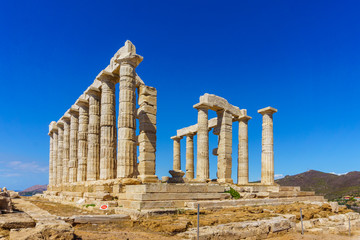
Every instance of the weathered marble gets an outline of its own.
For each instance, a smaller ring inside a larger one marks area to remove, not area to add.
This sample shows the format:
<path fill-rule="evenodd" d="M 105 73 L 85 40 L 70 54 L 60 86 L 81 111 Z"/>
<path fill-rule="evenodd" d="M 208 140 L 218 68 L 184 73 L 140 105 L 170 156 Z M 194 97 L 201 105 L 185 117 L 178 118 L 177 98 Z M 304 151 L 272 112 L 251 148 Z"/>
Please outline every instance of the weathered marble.
<path fill-rule="evenodd" d="M 101 91 L 98 89 L 93 87 L 89 87 L 86 93 L 89 97 L 89 116 L 88 135 L 87 170 L 87 176 L 86 180 L 91 181 L 98 180 L 100 176 L 100 99 Z"/>
<path fill-rule="evenodd" d="M 57 169 L 58 151 L 58 131 L 57 127 L 53 129 L 53 162 L 52 166 L 53 174 L 53 184 L 56 185 L 57 185 L 58 182 L 57 177 Z"/>
<path fill-rule="evenodd" d="M 71 117 L 70 120 L 70 147 L 69 149 L 70 153 L 69 155 L 70 157 L 68 166 L 69 170 L 69 182 L 76 182 L 77 180 L 77 168 L 78 160 L 77 156 L 78 150 L 78 139 L 79 119 L 79 112 L 78 107 L 74 106 L 73 105 L 70 109 L 69 113 Z"/>
<path fill-rule="evenodd" d="M 239 121 L 238 146 L 238 165 L 237 180 L 237 184 L 241 185 L 242 184 L 248 184 L 249 178 L 249 170 L 248 161 L 249 163 L 248 154 L 248 121 L 252 118 L 248 116 L 243 116 L 238 119 Z"/>
<path fill-rule="evenodd" d="M 194 139 L 194 134 L 190 134 L 186 135 L 186 176 L 185 174 L 186 179 L 194 179 L 194 142 L 193 137 Z"/>
<path fill-rule="evenodd" d="M 197 106 L 193 106 L 198 110 L 198 120 L 197 143 L 197 159 L 196 176 L 196 180 L 201 181 L 205 181 L 210 178 L 209 177 L 209 146 L 208 123 L 208 107 L 199 105 L 195 105 Z"/>
<path fill-rule="evenodd" d="M 218 170 L 217 172 L 218 182 L 223 183 L 232 183 L 231 173 L 232 167 L 232 117 L 231 113 L 225 110 L 217 111 L 217 115 L 219 131 L 219 135 L 218 152 L 217 150 L 218 158 L 218 162 L 217 166 Z"/>
<path fill-rule="evenodd" d="M 101 87 L 102 91 L 101 98 L 101 102 L 100 133 L 100 179 L 106 180 L 115 178 L 116 170 L 115 168 L 116 164 L 116 123 L 115 100 L 115 85 L 118 79 L 116 75 L 103 71 L 98 78 L 101 82 Z"/>
<path fill-rule="evenodd" d="M 55 127 L 56 129 L 56 122 L 54 121 L 52 121 L 49 126 L 49 131 L 48 135 L 50 136 L 50 144 L 49 161 L 49 186 L 51 186 L 55 185 L 54 172 L 53 168 L 54 162 L 54 138 L 53 131 Z"/>
<path fill-rule="evenodd" d="M 136 50 L 134 45 L 130 41 L 126 41 L 124 48 L 122 53 L 116 61 L 120 65 L 120 69 L 119 73 L 120 77 L 119 86 L 120 91 L 119 94 L 119 106 L 118 129 L 118 137 L 117 168 L 117 178 L 130 178 L 138 176 L 137 165 L 136 133 L 136 76 L 135 69 L 142 60 L 141 56 L 136 54 Z"/>
<path fill-rule="evenodd" d="M 67 113 L 61 118 L 64 123 L 64 127 L 63 144 L 63 168 L 62 183 L 68 183 L 69 181 L 69 170 L 68 168 L 70 156 L 70 120 L 71 116 Z"/>
<path fill-rule="evenodd" d="M 178 171 L 181 170 L 181 150 L 180 140 L 183 138 L 181 137 L 174 136 L 170 138 L 173 140 L 173 169 L 174 171 Z"/>
<path fill-rule="evenodd" d="M 58 132 L 58 147 L 57 166 L 57 178 L 56 183 L 57 185 L 62 184 L 63 165 L 63 140 L 64 128 L 64 124 L 61 120 L 57 122 Z"/>
<path fill-rule="evenodd" d="M 274 184 L 274 153 L 273 146 L 274 142 L 273 137 L 273 113 L 277 112 L 277 109 L 271 107 L 267 107 L 262 109 L 258 110 L 258 113 L 262 114 L 263 118 L 262 129 L 262 148 L 261 161 L 262 165 L 261 172 L 261 183 L 268 185 Z"/>
<path fill-rule="evenodd" d="M 89 115 L 89 104 L 87 100 L 82 98 L 79 98 L 76 104 L 79 106 L 79 121 L 78 142 L 78 159 L 77 178 L 77 182 L 81 182 L 86 180 L 87 164 L 87 150 L 88 146 L 87 137 L 88 133 Z"/>

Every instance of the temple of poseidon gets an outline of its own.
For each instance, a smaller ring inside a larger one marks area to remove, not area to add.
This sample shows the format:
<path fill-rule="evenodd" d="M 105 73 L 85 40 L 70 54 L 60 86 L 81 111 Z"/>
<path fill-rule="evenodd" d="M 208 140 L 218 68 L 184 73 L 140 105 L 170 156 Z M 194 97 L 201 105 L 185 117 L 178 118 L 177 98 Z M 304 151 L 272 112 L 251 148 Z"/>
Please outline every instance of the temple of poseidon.
<path fill-rule="evenodd" d="M 177 130 L 175 136 L 171 137 L 173 141 L 173 169 L 169 171 L 172 176 L 159 179 L 156 173 L 157 89 L 147 85 L 137 74 L 135 70 L 144 58 L 136 53 L 135 47 L 130 41 L 126 41 L 125 45 L 117 51 L 106 68 L 100 72 L 92 83 L 58 121 L 51 122 L 49 126 L 50 146 L 49 173 L 49 186 L 43 196 L 53 201 L 70 202 L 80 201 L 91 204 L 107 204 L 111 207 L 121 207 L 125 209 L 153 209 L 194 207 L 199 201 L 204 206 L 214 204 L 221 206 L 232 206 L 244 204 L 248 201 L 276 201 L 280 198 L 284 201 L 292 202 L 304 200 L 320 200 L 324 197 L 315 196 L 313 192 L 302 192 L 299 187 L 281 187 L 274 182 L 273 114 L 278 111 L 274 107 L 266 107 L 257 111 L 262 118 L 261 183 L 248 183 L 248 123 L 251 118 L 247 115 L 247 111 L 231 104 L 223 98 L 212 94 L 200 95 L 200 101 L 193 106 L 197 111 L 197 122 L 193 125 Z M 218 147 L 211 151 L 217 157 L 217 179 L 209 179 L 209 133 L 212 129 L 213 134 L 218 136 Z M 235 122 L 238 122 L 238 159 L 237 180 L 232 180 L 232 130 Z M 186 144 L 186 165 L 181 167 L 181 141 L 184 137 Z M 224 192 L 231 187 L 238 191 L 242 198 L 238 200 L 230 200 L 230 194 Z M 119 84 L 118 114 L 116 114 L 116 84 Z M 209 119 L 208 115 L 209 111 L 216 111 L 217 117 Z M 196 135 L 197 149 L 194 149 L 194 139 Z"/>

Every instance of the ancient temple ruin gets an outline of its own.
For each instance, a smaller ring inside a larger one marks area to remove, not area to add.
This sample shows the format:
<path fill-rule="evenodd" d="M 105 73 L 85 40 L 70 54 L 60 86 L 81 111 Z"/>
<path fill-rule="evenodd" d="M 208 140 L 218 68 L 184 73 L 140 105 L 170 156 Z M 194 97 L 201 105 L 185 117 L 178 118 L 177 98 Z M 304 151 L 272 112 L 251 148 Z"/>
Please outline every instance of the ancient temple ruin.
<path fill-rule="evenodd" d="M 196 201 L 221 201 L 230 197 L 224 190 L 230 186 L 240 191 L 243 197 L 261 198 L 288 197 L 314 196 L 314 193 L 300 192 L 298 188 L 282 188 L 274 183 L 273 119 L 272 114 L 278 111 L 270 106 L 257 111 L 262 115 L 263 121 L 262 130 L 261 183 L 249 183 L 248 168 L 248 121 L 252 118 L 247 115 L 247 110 L 236 107 L 223 98 L 208 93 L 200 97 L 200 102 L 193 106 L 198 112 L 198 124 L 177 130 L 176 136 L 171 137 L 174 142 L 173 170 L 170 171 L 173 177 L 159 180 L 155 173 L 156 159 L 156 138 L 157 90 L 147 85 L 136 73 L 135 69 L 143 59 L 136 51 L 135 47 L 130 41 L 126 41 L 125 45 L 117 51 L 106 68 L 100 72 L 92 83 L 58 121 L 51 122 L 49 127 L 50 145 L 49 172 L 49 186 L 44 196 L 55 201 L 68 201 L 72 202 L 80 200 L 90 203 L 106 202 L 111 205 L 134 209 L 170 208 L 190 206 Z M 209 178 L 209 132 L 211 128 L 218 137 L 218 146 L 212 153 L 217 156 L 217 180 L 212 182 Z M 238 135 L 239 140 L 238 153 L 238 177 L 235 185 L 232 176 L 232 140 L 233 122 L 239 122 Z M 186 161 L 185 172 L 181 172 L 180 140 L 186 136 Z M 217 118 L 208 119 L 208 110 L 217 112 Z M 119 85 L 118 114 L 116 114 L 116 89 Z M 196 162 L 194 151 L 194 138 L 195 134 L 197 139 Z M 137 127 L 136 119 L 139 123 Z"/>

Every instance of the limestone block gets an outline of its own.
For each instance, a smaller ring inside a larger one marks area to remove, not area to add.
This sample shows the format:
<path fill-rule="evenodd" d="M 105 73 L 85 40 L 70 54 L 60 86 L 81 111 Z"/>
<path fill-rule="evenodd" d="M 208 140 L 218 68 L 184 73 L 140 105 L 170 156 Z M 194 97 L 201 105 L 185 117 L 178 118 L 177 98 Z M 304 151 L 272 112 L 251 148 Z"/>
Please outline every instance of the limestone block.
<path fill-rule="evenodd" d="M 147 142 L 143 141 L 145 142 L 140 142 L 139 145 L 139 151 L 142 152 L 156 152 L 156 146 L 153 141 L 151 144 L 151 142 Z"/>
<path fill-rule="evenodd" d="M 125 178 L 121 180 L 121 183 L 124 185 L 137 185 L 141 184 L 141 181 L 135 178 Z"/>
<path fill-rule="evenodd" d="M 154 133 L 147 133 L 141 132 L 143 133 L 140 133 L 137 139 L 139 140 L 136 140 L 140 143 L 141 142 L 149 142 L 153 143 L 155 142 L 156 144 L 156 134 Z"/>
<path fill-rule="evenodd" d="M 115 214 L 111 215 L 84 215 L 74 216 L 74 223 L 77 224 L 81 223 L 82 224 L 98 224 L 111 223 L 115 223 L 121 221 L 126 221 L 131 220 L 130 216 L 129 215 L 121 214 Z"/>
<path fill-rule="evenodd" d="M 152 96 L 140 95 L 139 98 L 138 103 L 140 106 L 145 103 L 149 105 L 156 106 L 157 104 L 157 98 L 156 96 Z"/>
<path fill-rule="evenodd" d="M 157 107 L 156 106 L 152 106 L 148 104 L 144 103 L 137 109 L 137 116 L 138 116 L 142 113 L 146 113 L 156 115 L 157 111 Z"/>
<path fill-rule="evenodd" d="M 122 129 L 118 129 L 118 135 L 123 137 L 121 139 L 125 140 L 129 140 L 136 141 L 136 135 L 135 131 L 131 130 L 133 129 L 125 128 L 120 128 Z"/>
<path fill-rule="evenodd" d="M 156 124 L 157 120 L 156 122 L 156 115 L 155 115 L 148 113 L 141 112 L 138 116 L 138 117 L 140 124 L 143 123 L 147 123 Z"/>
<path fill-rule="evenodd" d="M 155 166 L 155 161 L 153 160 L 149 160 L 145 159 L 140 161 L 138 167 L 139 172 L 143 174 L 144 175 L 153 175 L 156 173 L 154 172 Z"/>
<path fill-rule="evenodd" d="M 149 123 L 142 123 L 142 125 L 141 123 L 139 127 L 140 131 L 140 132 L 155 133 L 156 133 L 157 128 L 156 125 Z"/>
<path fill-rule="evenodd" d="M 179 170 L 170 170 L 169 173 L 173 176 L 167 181 L 170 183 L 184 183 L 183 175 L 184 177 L 185 173 L 183 171 Z"/>
<path fill-rule="evenodd" d="M 151 161 L 155 161 L 156 157 L 156 156 L 155 152 L 140 152 L 139 155 L 138 160 L 139 158 L 140 163 L 139 163 L 140 165 L 141 161 L 147 161 L 145 160 Z"/>

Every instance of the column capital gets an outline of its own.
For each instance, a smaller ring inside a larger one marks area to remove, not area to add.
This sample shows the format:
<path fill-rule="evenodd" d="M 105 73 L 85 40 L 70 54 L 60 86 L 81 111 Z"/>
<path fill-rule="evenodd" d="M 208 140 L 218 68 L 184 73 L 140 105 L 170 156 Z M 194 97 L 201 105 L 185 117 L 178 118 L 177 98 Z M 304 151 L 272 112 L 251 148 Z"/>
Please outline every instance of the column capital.
<path fill-rule="evenodd" d="M 60 119 L 62 121 L 66 123 L 69 123 L 70 121 L 71 116 L 70 115 L 67 111 Z"/>
<path fill-rule="evenodd" d="M 182 136 L 174 136 L 170 138 L 173 140 L 180 140 L 184 137 Z"/>
<path fill-rule="evenodd" d="M 89 86 L 85 92 L 86 95 L 92 96 L 99 97 L 101 93 L 101 90 L 93 86 L 90 86 L 90 88 Z"/>
<path fill-rule="evenodd" d="M 207 105 L 202 103 L 198 103 L 194 105 L 193 104 L 193 108 L 200 110 L 198 109 L 206 109 L 207 110 L 211 108 Z"/>
<path fill-rule="evenodd" d="M 133 45 L 131 41 L 127 40 L 125 43 L 125 45 L 120 49 L 120 53 L 117 59 L 115 59 L 115 62 L 120 64 L 125 63 L 131 64 L 133 67 L 137 67 L 141 62 L 143 59 L 143 57 L 137 54 L 136 53 L 136 49 L 134 45 Z"/>
<path fill-rule="evenodd" d="M 89 103 L 88 100 L 87 100 L 83 98 L 79 98 L 75 103 L 75 105 L 76 105 L 83 108 L 87 108 L 89 107 Z"/>
<path fill-rule="evenodd" d="M 64 126 L 64 122 L 60 119 L 56 124 L 56 125 L 58 128 L 62 128 L 63 130 Z"/>
<path fill-rule="evenodd" d="M 191 132 L 193 133 L 188 133 L 183 136 L 189 137 L 192 137 L 196 135 L 198 133 L 194 132 Z"/>
<path fill-rule="evenodd" d="M 96 78 L 98 80 L 102 82 L 106 82 L 108 81 L 116 83 L 119 81 L 119 75 L 117 74 L 112 73 L 105 70 L 102 70 L 98 75 Z"/>
<path fill-rule="evenodd" d="M 252 120 L 252 117 L 245 115 L 246 116 L 242 116 L 238 118 L 235 119 L 240 122 L 241 121 L 247 123 L 251 118 Z"/>
<path fill-rule="evenodd" d="M 277 112 L 278 110 L 274 108 L 269 106 L 270 107 L 263 108 L 259 110 L 258 109 L 258 113 L 263 114 L 261 115 L 268 114 L 272 114 Z"/>
<path fill-rule="evenodd" d="M 55 131 L 57 131 L 57 129 L 56 122 L 54 121 L 52 121 L 49 126 L 49 131 L 48 135 L 53 135 L 51 134 Z"/>
<path fill-rule="evenodd" d="M 79 114 L 79 107 L 75 105 L 71 105 L 73 106 L 69 109 L 69 114 L 74 116 L 78 116 Z"/>

